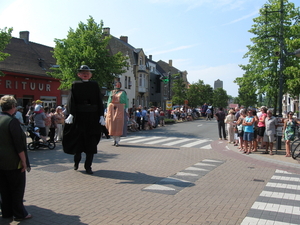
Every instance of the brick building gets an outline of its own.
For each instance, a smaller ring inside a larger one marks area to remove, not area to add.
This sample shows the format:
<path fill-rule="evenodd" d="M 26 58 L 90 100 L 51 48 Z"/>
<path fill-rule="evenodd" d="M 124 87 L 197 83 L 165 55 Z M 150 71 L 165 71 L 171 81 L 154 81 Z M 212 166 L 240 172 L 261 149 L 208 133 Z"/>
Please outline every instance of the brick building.
<path fill-rule="evenodd" d="M 62 98 L 66 98 L 66 94 L 57 89 L 60 87 L 60 81 L 46 74 L 50 71 L 50 68 L 56 64 L 52 54 L 53 48 L 43 45 L 35 43 L 29 41 L 29 31 L 22 31 L 19 38 L 12 37 L 4 52 L 11 54 L 5 60 L 0 62 L 0 70 L 6 75 L 0 77 L 0 97 L 7 94 L 12 95 L 17 99 L 19 105 L 26 107 L 34 100 L 40 99 L 44 102 L 44 106 L 54 107 L 62 104 Z"/>

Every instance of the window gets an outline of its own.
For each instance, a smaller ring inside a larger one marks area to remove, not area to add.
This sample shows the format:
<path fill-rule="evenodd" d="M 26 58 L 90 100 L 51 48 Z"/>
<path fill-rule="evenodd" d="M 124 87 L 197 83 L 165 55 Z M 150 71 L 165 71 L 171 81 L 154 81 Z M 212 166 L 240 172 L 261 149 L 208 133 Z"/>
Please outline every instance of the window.
<path fill-rule="evenodd" d="M 131 77 L 128 77 L 128 89 L 131 89 L 132 84 L 131 81 Z"/>
<path fill-rule="evenodd" d="M 127 76 L 125 76 L 125 88 L 126 90 L 128 85 L 127 84 Z"/>
<path fill-rule="evenodd" d="M 142 74 L 145 76 L 143 77 L 144 83 L 144 87 L 147 88 L 148 86 L 148 82 L 147 78 L 146 80 L 147 76 L 146 74 Z"/>
<path fill-rule="evenodd" d="M 143 74 L 140 74 L 139 77 L 139 86 L 142 87 L 143 87 Z"/>
<path fill-rule="evenodd" d="M 161 93 L 161 83 L 160 76 L 156 76 L 156 80 L 155 84 L 156 82 L 155 87 L 156 87 L 155 92 L 157 93 Z"/>
<path fill-rule="evenodd" d="M 141 56 L 139 59 L 139 65 L 143 65 L 143 58 Z"/>

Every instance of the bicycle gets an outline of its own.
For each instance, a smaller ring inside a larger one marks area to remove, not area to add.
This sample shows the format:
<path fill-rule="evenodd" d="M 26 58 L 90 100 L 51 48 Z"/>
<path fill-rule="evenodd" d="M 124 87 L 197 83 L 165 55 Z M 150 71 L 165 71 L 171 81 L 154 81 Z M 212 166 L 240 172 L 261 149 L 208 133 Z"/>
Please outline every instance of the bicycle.
<path fill-rule="evenodd" d="M 41 141 L 35 141 L 31 142 L 28 144 L 28 148 L 29 150 L 33 150 L 41 148 L 50 148 L 48 149 L 53 150 L 56 146 L 55 142 L 49 140 L 48 139 L 45 143 Z"/>
<path fill-rule="evenodd" d="M 29 150 L 33 150 L 41 148 L 45 148 L 45 147 L 50 149 L 51 150 L 55 148 L 56 146 L 55 142 L 53 141 L 47 140 L 46 142 L 40 141 L 41 138 L 36 135 L 33 131 L 33 129 L 32 127 L 28 127 L 27 130 L 29 133 L 32 140 L 27 146 Z"/>

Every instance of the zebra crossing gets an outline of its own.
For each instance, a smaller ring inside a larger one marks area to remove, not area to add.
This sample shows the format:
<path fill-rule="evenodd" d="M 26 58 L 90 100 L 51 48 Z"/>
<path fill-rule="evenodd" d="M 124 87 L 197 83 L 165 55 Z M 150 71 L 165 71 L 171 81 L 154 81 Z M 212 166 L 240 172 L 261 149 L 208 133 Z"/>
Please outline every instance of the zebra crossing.
<path fill-rule="evenodd" d="M 252 225 L 269 224 L 284 225 L 291 224 L 293 225 L 300 224 L 300 174 L 295 174 L 280 170 L 276 170 L 275 173 L 267 184 L 264 189 L 254 203 L 241 224 L 244 225 Z"/>
<path fill-rule="evenodd" d="M 176 194 L 184 188 L 194 186 L 196 181 L 224 163 L 225 161 L 210 159 L 206 159 L 193 165 L 173 175 L 166 178 L 164 178 L 154 184 L 142 189 L 144 191 L 170 195 L 174 195 Z"/>
<path fill-rule="evenodd" d="M 191 147 L 203 149 L 212 149 L 211 145 L 209 144 L 213 141 L 210 139 L 205 139 L 187 138 L 170 137 L 156 136 L 149 137 L 145 136 L 136 136 L 134 137 L 122 137 L 121 140 L 120 144 L 127 143 L 131 144 L 135 144 L 158 145 L 168 146 L 181 147 Z"/>

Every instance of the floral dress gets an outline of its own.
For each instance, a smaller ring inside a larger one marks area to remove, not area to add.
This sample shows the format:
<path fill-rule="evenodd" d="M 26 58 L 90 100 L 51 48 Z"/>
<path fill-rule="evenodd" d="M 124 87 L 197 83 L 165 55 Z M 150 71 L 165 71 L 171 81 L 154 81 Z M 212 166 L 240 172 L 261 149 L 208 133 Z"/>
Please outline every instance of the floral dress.
<path fill-rule="evenodd" d="M 294 140 L 295 136 L 295 133 L 296 125 L 295 121 L 287 121 L 286 128 L 284 132 L 284 139 L 287 140 Z"/>

